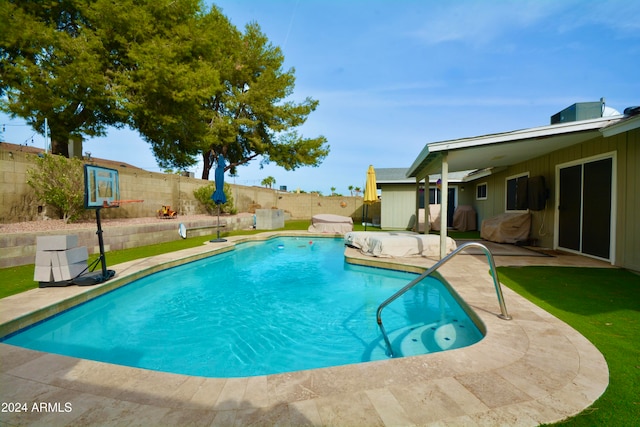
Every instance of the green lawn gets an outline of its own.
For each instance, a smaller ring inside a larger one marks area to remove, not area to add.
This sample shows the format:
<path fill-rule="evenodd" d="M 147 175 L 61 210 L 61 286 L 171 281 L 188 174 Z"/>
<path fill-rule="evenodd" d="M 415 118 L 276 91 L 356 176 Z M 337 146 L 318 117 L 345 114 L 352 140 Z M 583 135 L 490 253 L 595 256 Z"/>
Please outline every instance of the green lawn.
<path fill-rule="evenodd" d="M 108 251 L 105 255 L 107 262 L 107 266 L 111 266 L 124 262 L 146 257 L 153 256 L 185 249 L 202 245 L 204 241 L 210 240 L 216 237 L 216 235 L 209 235 L 176 240 L 169 242 L 134 248 L 114 251 Z M 34 264 L 12 267 L 0 269 L 0 273 L 2 278 L 2 285 L 0 288 L 0 298 L 2 298 L 32 289 L 38 288 L 38 283 L 33 280 L 34 270 Z M 278 230 L 306 230 L 309 225 L 309 220 L 295 220 L 286 222 L 285 227 Z M 262 232 L 261 230 L 240 230 L 220 233 L 221 237 L 227 237 L 233 235 L 245 235 L 256 234 Z M 98 254 L 94 254 L 89 257 L 89 264 L 98 258 Z"/>
<path fill-rule="evenodd" d="M 499 267 L 500 280 L 510 288 L 572 326 L 591 341 L 605 355 L 610 371 L 610 385 L 602 397 L 591 407 L 564 423 L 577 426 L 637 426 L 640 410 L 640 338 L 640 277 L 625 270 L 560 267 Z M 214 235 L 197 237 L 149 246 L 118 251 L 111 251 L 106 254 L 108 266 L 131 260 L 201 245 L 203 241 L 212 239 Z M 0 298 L 38 287 L 33 280 L 34 265 L 17 267 L 0 269 L 2 280 Z M 305 230 L 310 222 L 306 221 L 287 221 L 283 230 Z M 250 230 L 221 233 L 222 236 L 253 234 L 261 231 Z M 354 224 L 354 230 L 360 231 L 364 229 L 360 224 Z M 367 227 L 372 231 L 380 231 L 377 227 Z"/>
<path fill-rule="evenodd" d="M 499 267 L 499 275 L 502 283 L 573 327 L 594 344 L 605 357 L 610 370 L 610 384 L 604 394 L 591 407 L 562 424 L 574 426 L 636 426 L 640 424 L 640 276 L 625 270 L 563 267 Z"/>

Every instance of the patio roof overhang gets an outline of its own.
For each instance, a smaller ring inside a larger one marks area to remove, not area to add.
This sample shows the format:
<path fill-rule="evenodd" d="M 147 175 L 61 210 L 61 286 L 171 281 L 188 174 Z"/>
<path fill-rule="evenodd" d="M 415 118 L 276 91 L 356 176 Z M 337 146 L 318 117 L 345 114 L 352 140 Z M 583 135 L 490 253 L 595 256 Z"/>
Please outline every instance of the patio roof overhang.
<path fill-rule="evenodd" d="M 509 166 L 587 141 L 600 135 L 603 128 L 616 123 L 625 117 L 621 115 L 595 119 L 557 124 L 490 135 L 437 142 L 426 145 L 407 172 L 407 177 L 414 177 L 418 183 L 430 175 L 438 172 L 442 173 L 440 212 L 441 229 L 440 234 L 440 259 L 446 256 L 446 247 L 448 200 L 448 190 L 449 172 L 454 172 L 473 169 L 487 171 L 504 169 Z"/>
<path fill-rule="evenodd" d="M 449 171 L 454 172 L 459 171 L 506 167 L 562 149 L 588 140 L 600 135 L 602 129 L 621 120 L 623 115 L 603 118 L 565 123 L 483 136 L 430 143 L 426 145 L 407 172 L 407 177 L 413 177 L 419 180 L 424 179 L 427 175 L 440 172 L 443 158 L 446 154 Z"/>

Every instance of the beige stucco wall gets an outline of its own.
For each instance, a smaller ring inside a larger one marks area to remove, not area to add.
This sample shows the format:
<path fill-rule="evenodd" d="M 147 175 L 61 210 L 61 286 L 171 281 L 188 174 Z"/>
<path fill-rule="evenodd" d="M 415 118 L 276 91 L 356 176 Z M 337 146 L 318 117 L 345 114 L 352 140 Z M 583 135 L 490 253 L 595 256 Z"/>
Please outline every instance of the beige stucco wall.
<path fill-rule="evenodd" d="M 152 217 L 164 205 L 169 205 L 181 215 L 206 213 L 193 194 L 194 190 L 211 182 L 199 179 L 170 174 L 156 173 L 128 167 L 115 167 L 119 172 L 121 200 L 144 200 L 139 203 L 127 203 L 116 209 L 102 209 L 102 218 L 125 218 Z M 250 187 L 230 184 L 235 206 L 238 212 L 250 212 L 257 207 L 282 209 L 288 213 L 292 219 L 310 219 L 314 214 L 327 213 L 351 217 L 356 221 L 362 221 L 362 197 L 350 196 L 320 196 L 314 193 L 289 193 L 261 187 Z M 32 188 L 26 184 L 26 171 L 32 167 L 32 154 L 15 150 L 7 150 L 0 145 L 0 183 L 2 190 L 0 194 L 0 223 L 9 223 L 42 219 L 47 213 L 35 196 Z M 89 216 L 94 217 L 90 211 Z"/>
<path fill-rule="evenodd" d="M 6 150 L 0 144 L 0 222 L 9 222 L 26 221 L 34 219 L 38 216 L 38 204 L 33 191 L 26 183 L 26 171 L 30 168 L 30 163 L 26 161 L 26 153 L 23 152 Z M 8 221 L 9 218 L 13 218 L 13 221 Z"/>
<path fill-rule="evenodd" d="M 125 204 L 118 208 L 101 210 L 101 218 L 129 218 L 154 217 L 162 205 L 170 205 L 178 214 L 179 222 L 184 222 L 190 236 L 211 234 L 215 216 L 210 220 L 190 220 L 180 216 L 207 213 L 193 195 L 195 189 L 210 184 L 210 181 L 170 174 L 156 173 L 124 166 L 115 167 L 119 172 L 121 200 L 142 200 L 142 202 Z M 314 215 L 327 213 L 352 217 L 355 223 L 362 222 L 363 206 L 362 196 L 320 196 L 316 194 L 290 193 L 259 187 L 250 187 L 230 184 L 233 200 L 239 215 L 222 219 L 228 229 L 249 228 L 253 223 L 251 212 L 258 208 L 269 209 L 282 209 L 289 219 L 310 219 Z M 22 152 L 19 146 L 0 145 L 0 224 L 27 221 L 41 221 L 51 214 L 35 196 L 33 189 L 26 182 L 27 172 L 33 165 L 33 153 Z M 106 226 L 104 236 L 107 251 L 165 242 L 180 239 L 177 230 L 178 223 L 170 220 L 159 224 L 116 227 Z M 39 233 L 2 234 L 0 229 L 0 268 L 33 263 L 36 250 L 36 238 Z M 90 254 L 97 251 L 96 229 L 72 231 L 79 236 L 80 246 L 87 246 Z M 379 216 L 379 202 L 369 208 L 369 214 Z M 94 210 L 86 211 L 87 219 L 95 219 Z M 48 234 L 69 234 L 50 231 Z"/>

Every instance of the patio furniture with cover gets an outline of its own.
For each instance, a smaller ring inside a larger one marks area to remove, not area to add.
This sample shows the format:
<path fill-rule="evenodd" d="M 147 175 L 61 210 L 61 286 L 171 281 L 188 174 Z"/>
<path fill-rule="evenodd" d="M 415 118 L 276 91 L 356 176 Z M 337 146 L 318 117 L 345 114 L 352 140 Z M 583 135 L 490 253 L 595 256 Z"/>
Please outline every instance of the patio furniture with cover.
<path fill-rule="evenodd" d="M 350 232 L 345 235 L 345 244 L 356 248 L 365 255 L 390 258 L 397 257 L 413 257 L 417 256 L 434 257 L 440 257 L 440 236 L 436 235 L 422 234 L 407 232 Z M 449 253 L 454 250 L 457 246 L 455 242 L 451 237 L 446 238 L 447 245 L 446 252 Z"/>
<path fill-rule="evenodd" d="M 531 226 L 531 215 L 528 213 L 504 213 L 482 221 L 481 229 L 481 237 L 486 240 L 498 243 L 510 243 L 514 244 L 528 240 Z"/>
<path fill-rule="evenodd" d="M 309 232 L 344 234 L 353 230 L 353 222 L 352 218 L 333 214 L 317 214 L 312 217 L 311 224 L 308 228 Z"/>

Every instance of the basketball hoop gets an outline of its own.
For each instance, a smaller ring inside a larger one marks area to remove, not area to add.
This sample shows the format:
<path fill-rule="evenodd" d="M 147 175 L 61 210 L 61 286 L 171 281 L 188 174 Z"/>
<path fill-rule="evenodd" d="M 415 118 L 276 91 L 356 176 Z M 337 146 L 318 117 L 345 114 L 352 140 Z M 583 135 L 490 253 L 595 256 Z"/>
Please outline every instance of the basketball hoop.
<path fill-rule="evenodd" d="M 94 209 L 96 213 L 96 218 L 97 232 L 100 254 L 99 258 L 90 266 L 91 270 L 89 274 L 76 278 L 76 283 L 80 285 L 94 285 L 106 281 L 115 276 L 115 271 L 107 269 L 101 223 L 100 212 L 102 208 L 116 208 L 126 203 L 136 203 L 143 202 L 143 200 L 121 200 L 119 188 L 119 175 L 117 170 L 91 165 L 85 164 L 84 169 L 85 185 L 84 204 L 86 209 Z M 99 262 L 101 265 L 101 272 L 95 272 L 93 270 Z"/>

